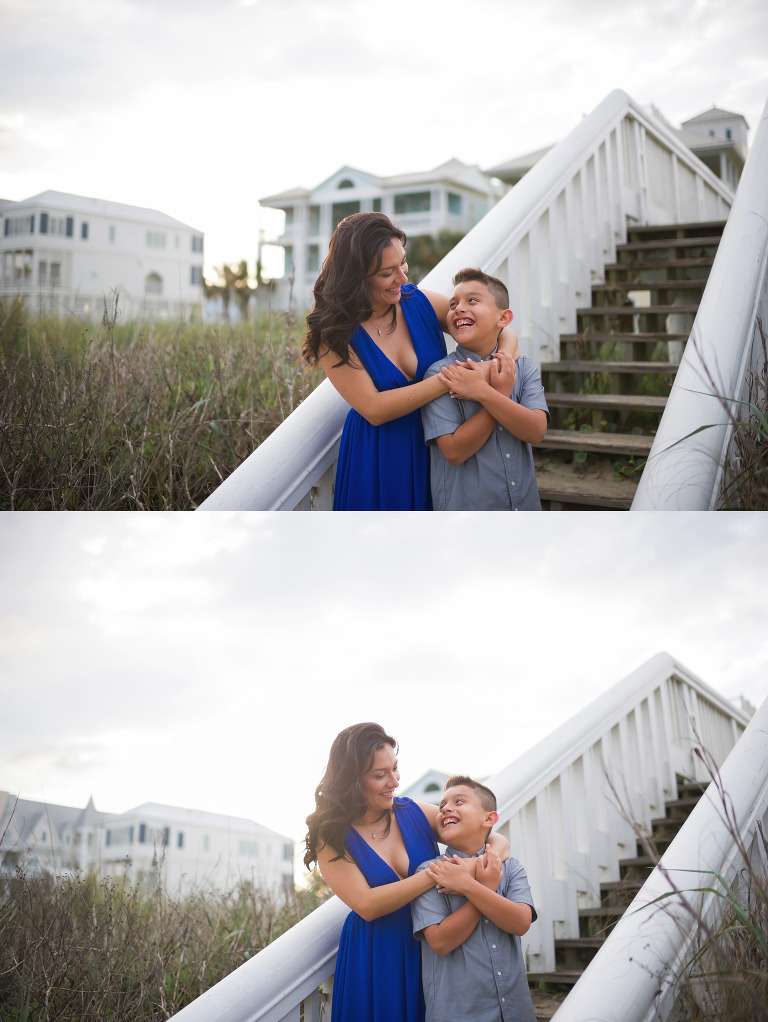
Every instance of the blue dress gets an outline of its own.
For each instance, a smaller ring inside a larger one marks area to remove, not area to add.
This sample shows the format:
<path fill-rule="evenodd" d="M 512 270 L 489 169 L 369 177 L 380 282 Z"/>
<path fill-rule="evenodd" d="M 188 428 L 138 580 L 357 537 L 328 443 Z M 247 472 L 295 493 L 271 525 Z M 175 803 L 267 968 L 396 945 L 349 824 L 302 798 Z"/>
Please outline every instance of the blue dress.
<path fill-rule="evenodd" d="M 372 425 L 353 408 L 348 414 L 342 433 L 335 483 L 334 510 L 432 510 L 429 475 L 429 454 L 424 439 L 420 409 L 378 426 Z M 361 326 L 357 327 L 350 342 L 355 354 L 380 392 L 410 385 L 421 380 L 431 364 L 445 356 L 446 350 L 442 329 L 430 302 L 415 286 L 405 284 L 401 291 L 401 306 L 418 361 L 415 379 L 411 380 L 390 360 Z"/>
<path fill-rule="evenodd" d="M 368 923 L 351 910 L 345 921 L 340 940 L 333 987 L 332 1022 L 423 1022 L 425 1012 L 421 981 L 420 947 L 413 936 L 410 903 L 395 911 Z M 435 858 L 439 854 L 432 828 L 420 807 L 410 799 L 395 797 L 396 815 L 408 856 L 410 877 L 422 862 Z M 392 869 L 352 828 L 344 842 L 371 888 L 400 880 Z"/>

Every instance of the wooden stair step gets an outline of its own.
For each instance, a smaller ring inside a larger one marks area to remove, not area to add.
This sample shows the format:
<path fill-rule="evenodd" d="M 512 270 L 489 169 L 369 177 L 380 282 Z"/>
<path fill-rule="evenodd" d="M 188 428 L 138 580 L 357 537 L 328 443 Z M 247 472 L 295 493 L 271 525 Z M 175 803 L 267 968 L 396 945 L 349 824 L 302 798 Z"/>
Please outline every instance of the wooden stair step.
<path fill-rule="evenodd" d="M 562 971 L 546 972 L 529 974 L 529 981 L 554 985 L 563 985 L 574 986 L 583 973 L 577 970 L 560 970 Z"/>
<path fill-rule="evenodd" d="M 673 259 L 660 259 L 634 260 L 624 263 L 619 262 L 608 264 L 604 267 L 604 273 L 615 272 L 625 273 L 631 270 L 684 269 L 703 267 L 712 267 L 714 260 L 714 256 L 699 256 L 695 257 L 685 257 Z"/>
<path fill-rule="evenodd" d="M 678 363 L 668 362 L 648 361 L 564 360 L 559 362 L 542 363 L 540 367 L 542 372 L 563 373 L 583 372 L 587 373 L 654 374 L 675 374 L 679 367 Z"/>
<path fill-rule="evenodd" d="M 675 238 L 664 238 L 660 237 L 652 240 L 638 241 L 633 241 L 617 245 L 616 253 L 646 252 L 652 250 L 668 249 L 672 250 L 699 247 L 717 247 L 722 237 L 718 236 L 710 236 Z"/>
<path fill-rule="evenodd" d="M 611 433 L 598 431 L 584 432 L 572 430 L 549 429 L 543 442 L 537 446 L 536 450 L 584 451 L 609 455 L 628 454 L 635 456 L 647 456 L 650 452 L 653 440 L 652 436 L 621 433 Z"/>
<path fill-rule="evenodd" d="M 694 280 L 656 280 L 628 283 L 612 283 L 592 285 L 592 295 L 625 293 L 631 291 L 666 291 L 670 290 L 689 291 L 703 291 L 707 283 L 706 279 L 701 278 Z"/>
<path fill-rule="evenodd" d="M 667 401 L 665 397 L 642 395 L 598 394 L 563 393 L 548 393 L 547 402 L 550 407 L 620 410 L 628 410 L 659 413 L 663 411 Z"/>
<path fill-rule="evenodd" d="M 577 316 L 587 317 L 592 316 L 633 316 L 638 314 L 645 315 L 694 314 L 698 312 L 698 304 L 673 305 L 669 304 L 645 306 L 623 305 L 606 305 L 586 307 L 577 309 Z"/>
<path fill-rule="evenodd" d="M 688 339 L 688 333 L 672 332 L 668 333 L 659 331 L 651 332 L 623 332 L 619 331 L 609 332 L 592 331 L 591 329 L 583 332 L 571 334 L 564 334 L 560 336 L 561 343 L 595 342 L 600 344 L 611 342 L 624 344 L 641 343 L 652 343 L 660 341 L 684 341 Z"/>
<path fill-rule="evenodd" d="M 655 225 L 635 225 L 628 227 L 628 236 L 638 235 L 645 236 L 656 234 L 673 232 L 687 234 L 691 234 L 699 231 L 718 232 L 723 233 L 726 221 L 720 220 L 709 220 L 711 221 L 689 222 L 677 224 Z"/>
<path fill-rule="evenodd" d="M 612 473 L 597 474 L 588 472 L 583 475 L 576 475 L 571 467 L 554 460 L 536 468 L 536 474 L 539 496 L 542 501 L 552 501 L 588 509 L 619 510 L 628 510 L 634 497 L 637 487 L 636 483 L 626 479 L 614 479 Z"/>

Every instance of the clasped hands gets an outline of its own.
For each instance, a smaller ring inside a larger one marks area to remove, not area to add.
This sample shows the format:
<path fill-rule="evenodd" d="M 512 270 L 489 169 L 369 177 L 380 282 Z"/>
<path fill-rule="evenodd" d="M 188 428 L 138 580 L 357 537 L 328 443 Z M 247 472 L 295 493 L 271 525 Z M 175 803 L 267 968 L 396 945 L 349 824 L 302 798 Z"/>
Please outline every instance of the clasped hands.
<path fill-rule="evenodd" d="M 491 361 L 474 361 L 458 362 L 443 367 L 440 373 L 441 379 L 447 384 L 451 397 L 479 401 L 488 386 L 507 397 L 511 396 L 515 384 L 517 369 L 514 357 L 508 352 L 498 351 L 493 354 Z"/>
<path fill-rule="evenodd" d="M 471 857 L 446 856 L 432 863 L 425 871 L 435 881 L 439 892 L 466 896 L 474 881 L 490 889 L 496 891 L 502 876 L 502 861 L 496 852 L 487 843 L 483 855 Z"/>

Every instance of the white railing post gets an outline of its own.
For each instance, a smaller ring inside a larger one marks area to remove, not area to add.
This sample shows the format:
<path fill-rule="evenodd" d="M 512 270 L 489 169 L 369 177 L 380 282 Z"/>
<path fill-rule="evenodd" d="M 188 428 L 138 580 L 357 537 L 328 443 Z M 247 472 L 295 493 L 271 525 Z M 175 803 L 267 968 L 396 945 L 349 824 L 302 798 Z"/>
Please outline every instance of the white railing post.
<path fill-rule="evenodd" d="M 732 432 L 727 409 L 738 416 L 744 412 L 737 402 L 745 398 L 747 377 L 759 345 L 757 319 L 762 318 L 764 330 L 768 324 L 768 109 L 767 102 L 735 198 L 681 363 L 632 505 L 632 510 L 713 510 L 718 504 L 726 451 Z"/>
<path fill-rule="evenodd" d="M 724 875 L 730 884 L 742 865 L 737 838 L 748 851 L 759 822 L 768 823 L 768 699 L 757 712 L 720 771 L 719 783 L 725 793 L 736 831 L 731 832 L 717 784 L 710 785 L 652 874 L 555 1015 L 556 1022 L 582 1022 L 586 1019 L 599 1019 L 603 1022 L 651 1022 L 668 1017 L 675 995 L 675 984 L 695 941 L 696 919 L 716 919 L 720 903 L 716 895 L 695 889 L 719 887 L 715 874 Z"/>

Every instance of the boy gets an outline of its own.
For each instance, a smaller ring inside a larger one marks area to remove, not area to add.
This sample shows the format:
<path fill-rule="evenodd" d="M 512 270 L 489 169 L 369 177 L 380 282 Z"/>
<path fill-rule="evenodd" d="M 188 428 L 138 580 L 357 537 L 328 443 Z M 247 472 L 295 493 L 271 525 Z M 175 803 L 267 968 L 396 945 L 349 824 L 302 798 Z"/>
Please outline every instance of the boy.
<path fill-rule="evenodd" d="M 448 330 L 457 343 L 457 350 L 428 368 L 425 379 L 440 372 L 450 385 L 450 392 L 422 407 L 424 434 L 431 451 L 431 483 L 434 510 L 541 510 L 531 447 L 544 439 L 549 414 L 538 369 L 527 357 L 520 357 L 517 363 L 507 354 L 497 351 L 498 332 L 512 320 L 507 289 L 501 281 L 477 269 L 463 269 L 456 274 L 447 317 Z"/>
<path fill-rule="evenodd" d="M 535 1013 L 528 988 L 520 938 L 537 918 L 523 865 L 510 856 L 502 865 L 493 853 L 483 855 L 490 831 L 498 819 L 494 794 L 485 786 L 464 776 L 454 776 L 446 782 L 437 820 L 439 839 L 448 845 L 447 858 L 421 864 L 439 884 L 412 902 L 412 920 L 415 937 L 422 941 L 422 970 L 427 1022 L 535 1022 Z M 461 858 L 476 857 L 475 875 L 459 862 Z"/>

